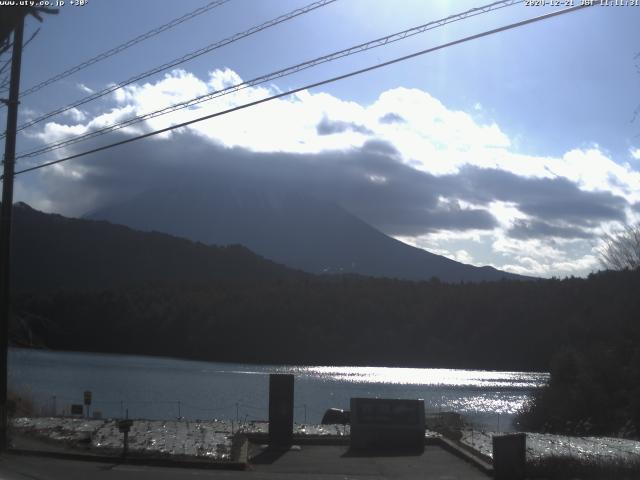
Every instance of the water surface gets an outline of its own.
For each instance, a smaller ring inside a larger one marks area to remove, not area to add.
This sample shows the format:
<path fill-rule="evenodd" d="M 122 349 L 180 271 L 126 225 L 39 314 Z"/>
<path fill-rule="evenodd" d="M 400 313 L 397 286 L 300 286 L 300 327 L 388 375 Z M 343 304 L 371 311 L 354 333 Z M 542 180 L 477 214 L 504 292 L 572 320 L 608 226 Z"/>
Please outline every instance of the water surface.
<path fill-rule="evenodd" d="M 130 418 L 165 419 L 181 417 L 189 419 L 212 419 L 263 420 L 268 418 L 268 373 L 293 373 L 295 377 L 295 422 L 318 423 L 326 409 L 332 407 L 349 409 L 349 398 L 357 396 L 389 398 L 424 398 L 427 411 L 455 411 L 463 414 L 470 423 L 479 429 L 508 431 L 513 428 L 514 413 L 521 409 L 533 392 L 547 382 L 549 374 L 543 373 L 440 369 L 335 366 L 288 366 L 201 362 L 158 357 L 45 351 L 11 348 L 9 354 L 9 384 L 11 389 L 32 399 L 40 414 L 67 414 L 71 404 L 82 404 L 84 390 L 92 391 L 91 415 L 96 411 L 107 417 L 124 416 L 128 410 Z"/>

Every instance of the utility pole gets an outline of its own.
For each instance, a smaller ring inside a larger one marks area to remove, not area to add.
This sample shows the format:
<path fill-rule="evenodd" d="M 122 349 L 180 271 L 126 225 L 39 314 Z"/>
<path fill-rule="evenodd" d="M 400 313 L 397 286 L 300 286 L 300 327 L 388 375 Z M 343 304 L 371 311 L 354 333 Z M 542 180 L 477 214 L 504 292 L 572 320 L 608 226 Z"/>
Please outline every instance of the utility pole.
<path fill-rule="evenodd" d="M 2 202 L 0 214 L 0 363 L 0 451 L 6 451 L 8 444 L 7 378 L 8 374 L 8 344 L 10 309 L 10 248 L 12 213 L 17 121 L 22 49 L 23 45 L 24 16 L 21 16 L 14 28 L 9 98 L 6 102 L 8 107 L 4 157 L 3 164 L 3 179 Z"/>

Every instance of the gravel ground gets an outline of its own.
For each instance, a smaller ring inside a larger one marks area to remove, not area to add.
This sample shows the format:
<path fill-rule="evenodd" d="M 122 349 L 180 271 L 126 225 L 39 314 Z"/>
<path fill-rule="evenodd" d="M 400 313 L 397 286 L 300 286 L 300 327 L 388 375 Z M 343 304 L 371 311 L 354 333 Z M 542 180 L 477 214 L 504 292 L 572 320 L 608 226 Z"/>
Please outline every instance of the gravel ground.
<path fill-rule="evenodd" d="M 129 449 L 131 453 L 174 455 L 215 459 L 221 461 L 230 459 L 232 435 L 237 432 L 256 433 L 268 433 L 268 424 L 264 422 L 239 423 L 225 420 L 195 421 L 178 420 L 134 420 L 129 435 Z M 19 433 L 53 441 L 70 446 L 75 446 L 101 453 L 121 452 L 123 443 L 123 434 L 119 432 L 117 420 L 113 419 L 96 420 L 58 417 L 24 417 L 13 420 L 13 426 Z M 295 433 L 311 435 L 349 435 L 349 427 L 340 425 L 295 425 Z"/>
<path fill-rule="evenodd" d="M 635 460 L 640 460 L 640 441 L 608 437 L 574 437 L 549 434 L 527 433 L 527 458 L 531 460 L 538 460 L 547 457 L 573 457 L 585 460 L 618 460 L 622 461 Z M 474 430 L 463 430 L 461 441 L 487 456 L 492 457 L 492 436 L 498 434 L 494 432 L 485 432 Z"/>
<path fill-rule="evenodd" d="M 232 434 L 239 432 L 254 433 L 268 433 L 268 422 L 239 423 L 225 420 L 192 421 L 182 420 L 134 420 L 128 438 L 131 453 L 187 456 L 225 461 L 230 459 Z M 100 420 L 58 417 L 25 417 L 12 420 L 17 432 L 56 442 L 63 445 L 88 449 L 96 453 L 120 453 L 124 435 L 118 431 L 117 419 Z M 570 457 L 592 460 L 640 460 L 640 441 L 606 437 L 573 437 L 549 434 L 527 433 L 527 455 L 530 460 L 538 460 L 547 457 Z M 461 442 L 475 449 L 488 457 L 492 457 L 492 436 L 497 433 L 466 429 L 462 431 Z M 335 425 L 294 425 L 295 434 L 310 435 L 328 435 L 341 436 L 349 434 L 349 426 Z M 427 431 L 427 436 L 438 435 Z"/>

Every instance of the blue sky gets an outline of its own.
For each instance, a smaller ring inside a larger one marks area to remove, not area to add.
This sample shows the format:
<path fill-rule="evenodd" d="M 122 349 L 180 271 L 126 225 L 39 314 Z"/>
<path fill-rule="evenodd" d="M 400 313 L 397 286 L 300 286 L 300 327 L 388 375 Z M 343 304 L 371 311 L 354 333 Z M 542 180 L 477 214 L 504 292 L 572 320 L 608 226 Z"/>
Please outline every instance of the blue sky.
<path fill-rule="evenodd" d="M 376 190 L 367 199 L 338 194 L 330 186 L 319 183 L 312 188 L 398 239 L 468 263 L 487 264 L 515 272 L 545 276 L 582 275 L 598 268 L 597 251 L 602 233 L 615 231 L 625 222 L 637 221 L 640 210 L 640 120 L 632 121 L 640 101 L 638 64 L 640 7 L 595 7 L 439 51 L 358 77 L 327 85 L 265 107 L 196 125 L 187 132 L 213 151 L 243 149 L 261 155 L 277 152 L 291 155 L 292 162 L 341 152 L 347 157 L 369 151 L 375 142 L 387 145 L 387 161 L 409 166 L 416 175 L 393 176 L 394 169 L 380 168 L 365 174 Z M 27 149 L 180 100 L 388 34 L 482 5 L 481 1 L 342 0 L 187 63 L 29 129 L 19 136 L 18 152 Z M 24 121 L 199 48 L 307 4 L 298 0 L 234 0 L 23 99 L 21 117 Z M 48 16 L 42 26 L 29 19 L 26 34 L 41 26 L 41 32 L 24 53 L 22 81 L 23 90 L 84 60 L 200 6 L 204 1 L 167 2 L 89 0 L 84 7 L 65 5 L 58 16 Z M 289 89 L 550 11 L 520 4 L 437 29 L 393 44 L 315 68 L 186 114 L 158 119 L 117 135 L 127 135 L 167 125 L 246 100 Z M 109 154 L 18 177 L 16 198 L 48 211 L 79 215 L 110 199 L 108 185 L 91 182 L 96 169 L 108 169 Z M 161 154 L 163 142 L 181 140 L 178 133 L 136 146 L 147 151 L 150 164 Z M 82 144 L 55 154 L 60 156 L 82 150 Z M 397 114 L 398 122 L 382 121 L 387 113 Z M 411 188 L 419 192 L 413 197 L 401 194 Z M 343 166 L 336 165 L 334 175 L 344 175 Z M 116 154 L 126 156 L 128 149 L 122 146 Z"/>

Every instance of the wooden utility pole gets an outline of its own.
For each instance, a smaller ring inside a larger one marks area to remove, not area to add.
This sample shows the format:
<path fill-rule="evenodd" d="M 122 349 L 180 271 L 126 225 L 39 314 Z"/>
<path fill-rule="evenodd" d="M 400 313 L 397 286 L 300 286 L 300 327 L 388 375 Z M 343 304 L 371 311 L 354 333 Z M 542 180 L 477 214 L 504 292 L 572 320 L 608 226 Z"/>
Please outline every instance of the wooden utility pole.
<path fill-rule="evenodd" d="M 5 451 L 8 447 L 8 409 L 7 394 L 8 364 L 8 345 L 10 310 L 10 249 L 15 161 L 17 119 L 19 99 L 19 91 L 24 24 L 24 16 L 21 16 L 14 28 L 9 98 L 6 102 L 8 107 L 4 157 L 3 164 L 3 179 L 2 202 L 0 216 L 0 363 L 0 451 Z"/>

